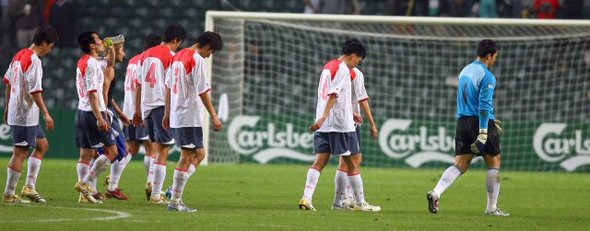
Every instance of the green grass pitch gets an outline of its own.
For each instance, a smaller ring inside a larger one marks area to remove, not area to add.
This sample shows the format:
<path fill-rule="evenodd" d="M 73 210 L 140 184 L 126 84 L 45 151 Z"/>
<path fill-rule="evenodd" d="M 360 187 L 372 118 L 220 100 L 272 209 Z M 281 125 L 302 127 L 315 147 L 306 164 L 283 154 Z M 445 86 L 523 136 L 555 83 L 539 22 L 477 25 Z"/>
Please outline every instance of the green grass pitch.
<path fill-rule="evenodd" d="M 334 189 L 334 166 L 327 167 L 323 172 L 313 201 L 318 212 L 299 211 L 297 205 L 302 193 L 308 165 L 259 165 L 253 164 L 213 165 L 199 168 L 189 181 L 183 198 L 187 205 L 198 208 L 199 212 L 186 214 L 167 212 L 164 205 L 150 205 L 146 203 L 143 188 L 145 181 L 142 161 L 134 161 L 129 165 L 119 185 L 132 200 L 126 201 L 107 200 L 101 205 L 78 204 L 74 184 L 76 180 L 75 160 L 53 159 L 47 158 L 43 163 L 37 187 L 44 197 L 48 200 L 47 204 L 16 205 L 0 203 L 0 230 L 225 230 L 477 230 L 587 230 L 590 225 L 590 178 L 588 174 L 558 173 L 502 172 L 502 185 L 499 206 L 513 215 L 509 217 L 491 217 L 483 215 L 486 201 L 485 184 L 485 170 L 473 170 L 458 179 L 441 199 L 441 210 L 439 214 L 429 214 L 425 195 L 435 184 L 444 169 L 429 169 L 363 168 L 363 175 L 366 195 L 369 202 L 382 206 L 383 210 L 377 213 L 330 211 Z M 0 158 L 2 187 L 5 183 L 8 158 Z M 173 164 L 168 164 L 166 186 L 171 184 Z M 18 192 L 24 183 L 26 169 L 19 182 Z M 99 190 L 104 191 L 106 186 L 100 185 Z M 105 172 L 100 179 L 104 180 Z"/>

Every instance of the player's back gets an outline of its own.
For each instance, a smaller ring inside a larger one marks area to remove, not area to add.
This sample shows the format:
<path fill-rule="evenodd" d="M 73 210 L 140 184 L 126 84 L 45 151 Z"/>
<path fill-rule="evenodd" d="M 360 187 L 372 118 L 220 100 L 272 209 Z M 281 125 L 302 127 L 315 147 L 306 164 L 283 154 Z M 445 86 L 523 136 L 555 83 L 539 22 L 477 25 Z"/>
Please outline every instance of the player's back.
<path fill-rule="evenodd" d="M 78 95 L 79 100 L 78 105 L 78 109 L 84 111 L 92 111 L 88 94 L 90 92 L 96 92 L 99 105 L 99 111 L 106 111 L 106 105 L 104 101 L 103 92 L 104 75 L 103 70 L 99 61 L 89 55 L 85 54 L 79 60 L 77 64 L 76 75 L 76 84 Z"/>
<path fill-rule="evenodd" d="M 147 50 L 142 54 L 141 61 L 141 73 L 140 75 L 141 81 L 137 81 L 142 84 L 142 113 L 145 119 L 152 109 L 164 105 L 165 88 L 164 84 L 166 71 L 170 65 L 173 57 L 172 51 L 165 45 L 158 45 Z"/>
<path fill-rule="evenodd" d="M 133 117 L 135 110 L 135 98 L 137 91 L 137 86 L 136 86 L 141 70 L 140 62 L 141 54 L 138 54 L 130 59 L 127 66 L 124 83 L 124 94 L 123 113 L 129 117 Z"/>
<path fill-rule="evenodd" d="M 326 120 L 326 121 L 318 131 L 321 132 L 350 132 L 354 131 L 354 122 L 352 118 L 352 105 L 350 69 L 340 60 L 334 59 L 325 64 L 321 75 L 318 90 L 318 94 L 316 112 L 316 120 L 321 117 L 329 99 L 331 94 L 335 94 L 338 98 L 331 111 L 330 115 Z"/>
<path fill-rule="evenodd" d="M 26 48 L 19 51 L 14 57 L 4 77 L 4 82 L 10 85 L 11 87 L 8 115 L 7 122 L 11 125 L 31 126 L 38 124 L 39 114 L 39 110 L 32 98 L 31 93 L 42 91 L 41 79 L 43 71 L 41 62 L 37 55 L 30 48 Z"/>
<path fill-rule="evenodd" d="M 482 86 L 486 87 L 490 87 L 490 83 L 492 90 L 495 85 L 495 78 L 493 75 L 484 64 L 478 61 L 474 61 L 463 68 L 463 69 L 458 76 L 459 80 L 457 96 L 457 118 L 464 116 L 478 116 L 482 106 L 480 100 L 480 90 Z M 491 95 L 490 97 L 490 103 L 491 105 Z M 488 109 L 492 109 L 490 105 Z"/>

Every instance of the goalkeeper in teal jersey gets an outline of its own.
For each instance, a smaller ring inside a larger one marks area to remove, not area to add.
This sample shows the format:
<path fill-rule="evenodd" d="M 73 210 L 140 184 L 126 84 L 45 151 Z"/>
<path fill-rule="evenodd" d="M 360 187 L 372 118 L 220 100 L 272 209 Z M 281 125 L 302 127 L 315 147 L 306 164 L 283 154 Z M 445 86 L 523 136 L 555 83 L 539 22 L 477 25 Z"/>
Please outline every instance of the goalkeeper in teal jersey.
<path fill-rule="evenodd" d="M 450 187 L 457 178 L 467 171 L 472 160 L 476 156 L 482 156 L 488 166 L 486 185 L 488 200 L 485 214 L 496 216 L 510 216 L 497 207 L 497 203 L 500 186 L 500 155 L 501 151 L 500 140 L 500 134 L 501 130 L 500 123 L 494 116 L 493 97 L 496 86 L 496 78 L 489 69 L 494 65 L 498 54 L 498 50 L 494 41 L 487 39 L 480 41 L 477 52 L 477 59 L 463 68 L 458 77 L 459 81 L 457 97 L 457 122 L 455 142 L 456 154 L 454 165 L 446 169 L 434 189 L 427 193 L 428 206 L 430 213 L 439 213 L 439 199 L 445 190 Z"/>

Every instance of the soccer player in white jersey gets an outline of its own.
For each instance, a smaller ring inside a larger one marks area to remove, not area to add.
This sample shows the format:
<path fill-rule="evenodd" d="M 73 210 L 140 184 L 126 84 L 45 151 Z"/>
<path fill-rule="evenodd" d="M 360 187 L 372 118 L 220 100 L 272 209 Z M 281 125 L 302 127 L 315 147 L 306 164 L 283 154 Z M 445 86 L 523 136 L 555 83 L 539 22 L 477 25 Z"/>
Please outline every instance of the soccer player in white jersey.
<path fill-rule="evenodd" d="M 360 153 L 354 123 L 352 105 L 352 87 L 350 70 L 358 65 L 366 55 L 364 46 L 360 43 L 345 43 L 342 49 L 342 55 L 341 59 L 332 60 L 325 65 L 320 77 L 316 111 L 316 122 L 308 128 L 314 132 L 314 151 L 316 155 L 316 160 L 308 171 L 305 185 L 304 194 L 299 203 L 300 210 L 315 210 L 312 201 L 313 194 L 317 185 L 321 171 L 329 161 L 330 155 L 341 156 L 347 167 L 347 175 L 355 195 L 355 203 L 354 210 L 363 211 L 380 211 L 380 207 L 371 205 L 364 200 L 359 164 L 353 161 L 351 155 Z"/>
<path fill-rule="evenodd" d="M 174 57 L 170 68 L 166 76 L 166 108 L 162 123 L 163 128 L 172 128 L 176 144 L 181 150 L 181 155 L 174 173 L 171 199 L 168 205 L 168 211 L 193 212 L 197 210 L 185 206 L 181 199 L 186 183 L 195 170 L 190 168 L 191 164 L 195 167 L 204 159 L 205 155 L 203 140 L 203 105 L 211 117 L 214 130 L 219 132 L 222 128 L 222 124 L 212 104 L 209 94 L 211 87 L 210 81 L 206 75 L 206 66 L 205 59 L 215 52 L 221 49 L 223 45 L 221 37 L 217 33 L 206 31 L 198 37 L 195 44 L 178 52 Z"/>
<path fill-rule="evenodd" d="M 77 112 L 75 120 L 76 130 L 76 145 L 80 150 L 80 158 L 77 167 L 78 177 L 79 181 L 75 184 L 75 189 L 80 192 L 82 197 L 89 202 L 94 203 L 100 203 L 93 195 L 93 191 L 90 185 L 96 185 L 97 176 L 116 158 L 118 153 L 113 134 L 106 117 L 106 104 L 104 100 L 103 92 L 104 76 L 103 69 L 98 61 L 99 53 L 104 52 L 105 47 L 97 32 L 92 31 L 82 32 L 78 38 L 79 45 L 84 54 L 79 60 L 77 64 L 76 77 L 76 85 L 79 99 Z M 104 154 L 99 156 L 91 167 L 89 165 L 92 158 L 96 153 L 96 148 L 103 148 Z"/>
<path fill-rule="evenodd" d="M 157 204 L 167 204 L 166 198 L 160 195 L 166 174 L 166 163 L 171 146 L 174 144 L 174 140 L 170 132 L 162 127 L 162 119 L 164 115 L 165 103 L 165 75 L 172 61 L 174 53 L 181 44 L 186 35 L 185 31 L 182 26 L 175 24 L 167 27 L 163 36 L 163 41 L 161 45 L 153 47 L 143 52 L 141 59 L 141 73 L 137 82 L 137 91 L 142 93 L 136 95 L 136 107 L 133 122 L 135 126 L 139 126 L 142 122 L 142 120 L 146 120 L 150 139 L 155 144 L 157 151 L 157 156 L 153 166 L 154 178 L 152 189 L 151 189 L 149 202 Z"/>
<path fill-rule="evenodd" d="M 359 153 L 351 156 L 353 161 L 360 166 L 362 160 L 360 127 L 363 122 L 363 119 L 361 115 L 361 108 L 368 120 L 370 125 L 371 138 L 375 140 L 378 138 L 378 130 L 372 114 L 369 102 L 369 97 L 365 88 L 364 81 L 364 74 L 356 67 L 351 70 L 352 92 L 352 107 L 359 147 Z M 345 210 L 354 208 L 355 203 L 353 190 L 347 176 L 347 167 L 341 156 L 339 159 L 339 164 L 335 176 L 335 197 L 333 205 L 333 209 L 343 209 Z"/>
<path fill-rule="evenodd" d="M 150 165 L 154 164 L 155 156 L 151 141 L 149 141 L 148 130 L 142 126 L 136 126 L 132 124 L 125 124 L 123 130 L 126 141 L 128 154 L 132 157 L 138 154 L 140 146 L 143 144 L 146 152 L 144 158 L 144 167 L 146 172 L 147 178 L 146 188 L 151 192 L 153 177 L 153 171 L 150 170 Z M 127 118 L 132 118 L 135 112 L 135 96 L 137 92 L 136 84 L 137 78 L 141 71 L 140 62 L 141 54 L 138 54 L 130 59 L 126 71 L 124 86 L 125 93 L 122 113 L 126 115 Z M 145 37 L 144 46 L 145 50 L 158 45 L 161 43 L 161 36 L 151 34 Z M 126 165 L 114 163 L 111 171 L 111 177 L 108 184 L 112 183 L 113 176 L 116 177 L 121 175 Z M 151 194 L 147 194 L 148 201 Z M 114 167 L 116 170 L 112 171 Z"/>
<path fill-rule="evenodd" d="M 458 76 L 459 80 L 459 86 L 457 94 L 457 124 L 455 141 L 456 149 L 455 163 L 444 171 L 440 179 L 432 191 L 427 193 L 428 208 L 431 213 L 439 213 L 439 200 L 442 195 L 454 182 L 458 178 L 468 170 L 472 160 L 476 156 L 482 156 L 488 168 L 486 180 L 487 198 L 487 205 L 484 213 L 493 216 L 509 216 L 510 214 L 503 211 L 497 207 L 500 185 L 501 148 L 500 139 L 501 128 L 495 117 L 493 102 L 494 90 L 496 86 L 496 79 L 490 69 L 495 63 L 498 53 L 494 40 L 484 39 L 478 45 L 476 60 L 465 66 Z"/>
<path fill-rule="evenodd" d="M 31 46 L 20 50 L 14 57 L 4 77 L 4 81 L 7 85 L 6 94 L 5 120 L 11 128 L 13 147 L 13 154 L 7 168 L 7 180 L 2 201 L 12 203 L 28 203 L 28 200 L 24 200 L 15 193 L 24 160 L 27 156 L 30 147 L 36 147 L 28 161 L 28 175 L 26 184 L 23 188 L 21 194 L 35 202 L 46 203 L 45 199 L 36 191 L 35 184 L 41 165 L 41 161 L 48 147 L 48 142 L 39 123 L 39 109 L 42 113 L 48 130 L 53 130 L 54 122 L 45 105 L 42 95 L 43 90 L 42 85 L 43 70 L 40 58 L 49 54 L 57 42 L 58 36 L 55 30 L 48 26 L 43 26 L 36 31 Z M 45 147 L 37 148 L 40 144 Z"/>

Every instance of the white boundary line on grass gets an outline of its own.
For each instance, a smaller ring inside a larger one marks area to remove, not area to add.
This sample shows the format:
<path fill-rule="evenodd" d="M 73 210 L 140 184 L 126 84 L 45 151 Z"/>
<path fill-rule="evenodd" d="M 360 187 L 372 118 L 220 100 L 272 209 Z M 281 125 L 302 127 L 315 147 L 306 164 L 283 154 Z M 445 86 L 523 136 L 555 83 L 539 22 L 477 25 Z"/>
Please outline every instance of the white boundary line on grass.
<path fill-rule="evenodd" d="M 98 221 L 111 220 L 127 218 L 131 217 L 131 214 L 126 212 L 115 211 L 103 209 L 88 208 L 76 207 L 70 207 L 48 206 L 42 206 L 49 208 L 66 209 L 70 209 L 83 210 L 101 212 L 115 214 L 112 216 L 108 216 L 88 218 L 70 219 L 72 218 L 48 219 L 40 219 L 18 220 L 0 220 L 0 223 L 29 223 L 36 222 L 34 223 L 49 222 L 53 222 L 76 221 L 87 221 L 91 220 Z M 43 207 L 38 207 L 41 208 Z"/>

